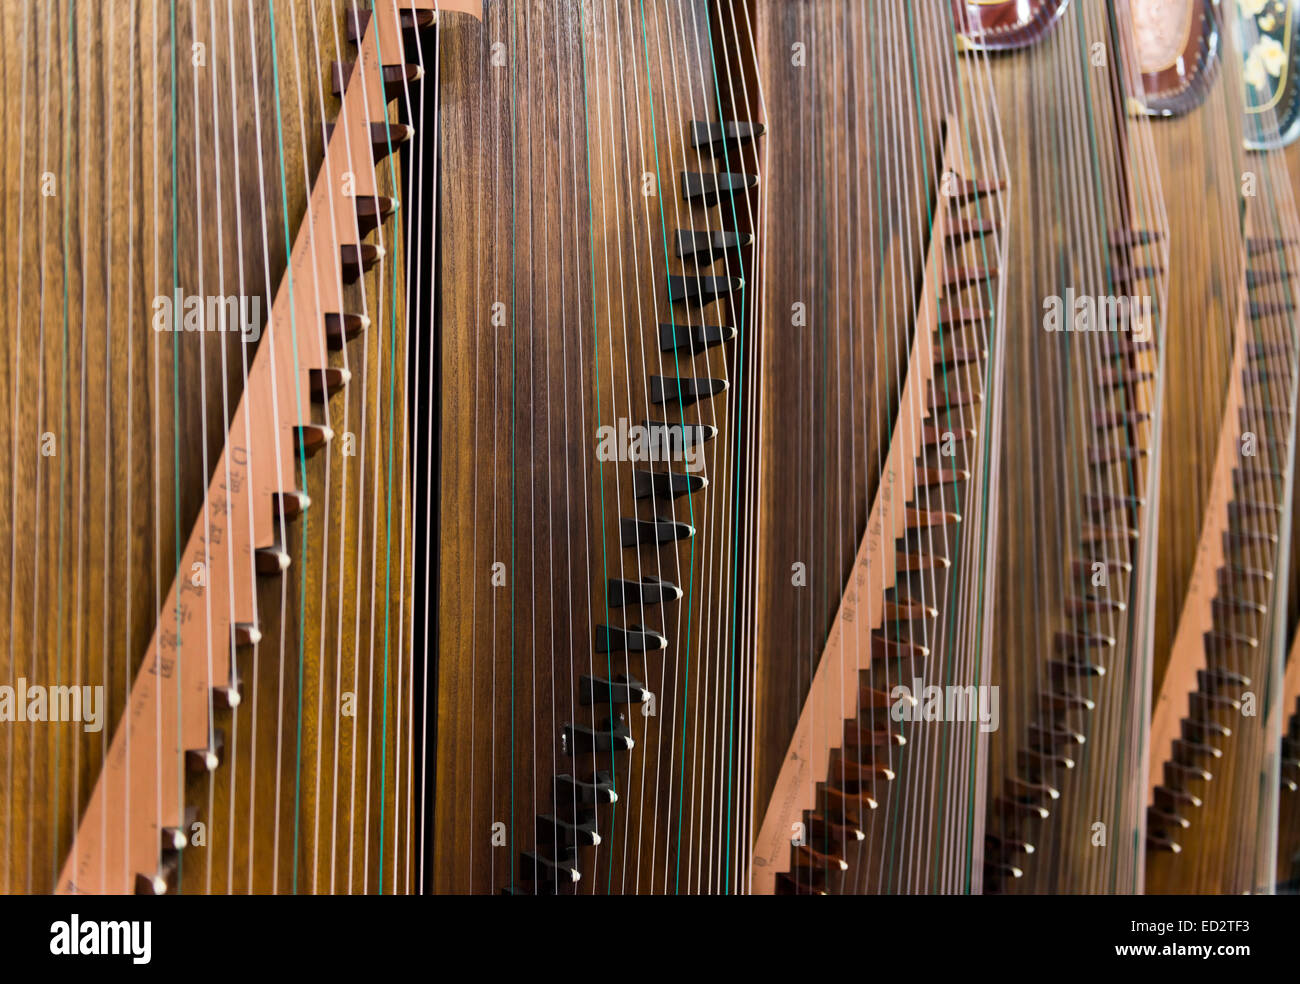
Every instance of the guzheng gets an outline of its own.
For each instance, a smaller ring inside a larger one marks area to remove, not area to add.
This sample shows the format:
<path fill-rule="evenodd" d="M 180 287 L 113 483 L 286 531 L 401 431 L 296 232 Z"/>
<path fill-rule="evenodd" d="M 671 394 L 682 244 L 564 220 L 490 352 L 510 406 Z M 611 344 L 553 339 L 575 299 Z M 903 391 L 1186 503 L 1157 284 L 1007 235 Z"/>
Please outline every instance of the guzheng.
<path fill-rule="evenodd" d="M 1300 0 L 0 0 L 0 216 L 9 244 L 0 261 L 0 890 L 7 894 L 1293 894 L 1300 889 L 1300 537 L 1293 518 L 1300 355 Z"/>

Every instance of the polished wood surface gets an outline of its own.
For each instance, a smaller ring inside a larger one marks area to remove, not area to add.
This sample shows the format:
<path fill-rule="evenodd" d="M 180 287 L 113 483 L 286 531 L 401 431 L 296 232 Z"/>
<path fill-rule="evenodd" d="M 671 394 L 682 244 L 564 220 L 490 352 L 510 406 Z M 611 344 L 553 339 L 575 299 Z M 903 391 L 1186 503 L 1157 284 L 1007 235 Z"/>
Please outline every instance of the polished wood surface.
<path fill-rule="evenodd" d="M 746 480 L 755 454 L 745 435 L 753 423 L 755 306 L 767 184 L 760 139 L 711 154 L 690 144 L 691 121 L 737 120 L 759 125 L 768 119 L 759 93 L 744 82 L 752 60 L 746 4 L 687 3 L 642 10 L 637 5 L 588 3 L 560 12 L 492 4 L 485 13 L 484 36 L 504 46 L 508 72 L 492 62 L 492 46 L 472 42 L 443 49 L 442 235 L 460 245 L 441 271 L 444 357 L 440 648 L 435 889 L 446 891 L 700 892 L 741 890 L 746 869 L 751 650 L 742 633 L 751 584 L 745 579 Z M 705 488 L 680 498 L 647 500 L 638 495 L 633 463 L 596 459 L 602 427 L 638 427 L 648 420 L 717 430 L 702 446 Z M 753 232 L 756 240 L 709 266 L 678 258 L 672 247 L 679 230 Z M 577 812 L 579 793 L 559 777 L 603 786 L 588 822 L 601 841 L 566 851 L 557 820 Z M 722 195 L 714 207 L 683 199 L 683 172 L 757 175 L 755 186 Z M 661 347 L 661 325 L 682 329 L 721 324 L 736 328 L 735 338 L 699 352 Z M 631 704 L 582 700 L 583 675 L 608 681 L 621 674 L 637 679 L 653 699 Z M 612 581 L 670 581 L 682 595 L 656 604 L 616 606 L 607 601 Z M 717 301 L 698 308 L 670 302 L 669 277 L 730 276 Z M 626 545 L 625 524 L 656 519 L 678 524 L 665 545 Z M 642 650 L 600 652 L 601 627 L 650 629 Z M 678 408 L 678 379 L 726 380 L 718 395 Z"/>
<path fill-rule="evenodd" d="M 986 855 L 986 889 L 1014 892 L 1132 892 L 1140 889 L 1143 770 L 1156 520 L 1153 464 L 1160 456 L 1168 236 L 1147 124 L 1126 112 L 1137 74 L 1129 21 L 1100 3 L 1073 2 L 1045 38 L 992 64 L 1012 175 L 1011 223 L 1034 232 L 1015 240 L 1008 264 L 1009 322 L 1020 326 L 1007 351 L 1000 559 L 994 616 L 993 679 L 1004 695 L 1001 727 L 991 741 L 989 829 L 998 847 Z M 1079 300 L 1118 296 L 1138 298 L 1127 314 L 1100 320 L 1110 330 L 1056 331 L 1046 318 L 1049 297 L 1066 304 L 1063 328 L 1078 328 Z M 1150 299 L 1149 316 L 1134 316 L 1143 296 Z"/>
<path fill-rule="evenodd" d="M 329 359 L 336 368 L 350 364 L 354 380 L 327 410 L 313 403 L 307 368 L 325 364 L 324 310 L 337 278 L 324 251 L 337 232 L 316 227 L 318 250 L 296 254 L 296 294 L 285 261 L 322 166 L 326 121 L 339 107 L 327 87 L 329 61 L 351 55 L 340 5 L 5 5 L 6 79 L 18 96 L 6 128 L 6 222 L 25 231 L 5 263 L 6 298 L 22 327 L 6 336 L 6 401 L 16 421 L 7 431 L 5 588 L 12 601 L 6 676 L 104 687 L 103 729 L 93 735 L 69 724 L 7 730 L 4 877 L 8 891 L 49 891 L 66 860 L 76 875 L 59 887 L 133 891 L 140 875 L 178 891 L 376 890 L 397 888 L 410 885 L 410 836 L 397 805 L 410 797 L 398 756 L 398 699 L 409 699 L 408 666 L 384 660 L 384 639 L 408 632 L 409 598 L 399 552 L 411 513 L 399 472 L 379 454 L 403 405 L 404 378 L 393 359 L 406 345 L 406 317 L 391 305 L 403 255 L 391 225 L 377 235 L 392 257 L 341 296 L 346 310 L 369 314 L 374 330 Z M 85 838 L 125 836 L 152 813 L 154 866 L 87 862 L 72 844 L 120 725 L 132 679 L 146 680 L 156 651 L 162 679 L 203 689 L 194 699 L 152 701 L 182 714 L 183 739 L 155 739 L 161 801 L 133 794 L 100 813 Z M 277 292 L 287 306 L 256 348 L 232 336 L 151 331 L 154 298 L 176 287 L 188 295 L 243 294 L 266 316 Z M 225 742 L 221 765 L 206 777 L 185 777 L 186 751 L 210 746 L 207 689 L 227 682 L 233 656 L 243 700 L 238 711 L 214 711 Z M 356 159 L 355 194 L 393 193 L 400 178 L 385 164 L 371 181 L 369 135 L 354 131 L 347 159 Z M 296 463 L 297 427 L 311 419 L 369 451 L 344 455 L 337 439 L 324 454 Z M 278 547 L 290 564 L 284 576 L 257 577 L 237 530 L 247 516 L 255 548 Z M 279 522 L 273 490 L 302 488 L 312 505 L 298 520 Z M 279 446 L 280 461 L 250 455 L 237 404 L 243 394 L 251 429 Z M 288 393 L 273 394 L 258 372 L 274 339 Z M 163 852 L 159 819 L 194 842 L 180 853 Z M 372 75 L 369 113 L 382 114 L 384 101 Z M 256 626 L 260 643 L 231 631 L 234 622 Z M 205 563 L 206 591 L 193 583 L 192 563 Z M 41 433 L 53 434 L 55 454 L 40 456 Z M 196 629 L 195 613 L 217 616 L 211 629 Z M 42 196 L 42 172 L 52 174 L 54 194 Z M 222 460 L 251 467 L 246 476 L 227 471 Z M 324 185 L 335 208 L 345 207 L 335 188 Z M 231 602 L 226 580 L 247 600 Z M 325 766 L 342 746 L 342 767 Z M 344 691 L 359 711 L 343 713 Z M 311 37 L 311 63 L 300 56 Z"/>
<path fill-rule="evenodd" d="M 1296 892 L 1300 865 L 1300 534 L 1294 523 L 1300 243 L 1300 0 L 918 0 L 901 5 L 837 0 L 130 0 L 0 0 L 0 218 L 10 243 L 0 262 L 0 710 L 0 893 L 1036 894 Z"/>

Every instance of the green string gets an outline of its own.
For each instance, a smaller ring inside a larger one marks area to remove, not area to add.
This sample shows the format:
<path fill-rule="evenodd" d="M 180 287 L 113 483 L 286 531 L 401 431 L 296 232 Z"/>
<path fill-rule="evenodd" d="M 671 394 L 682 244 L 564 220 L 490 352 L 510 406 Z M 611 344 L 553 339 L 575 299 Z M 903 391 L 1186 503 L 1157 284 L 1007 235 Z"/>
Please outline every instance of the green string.
<path fill-rule="evenodd" d="M 515 872 L 513 858 L 515 839 L 516 799 L 516 658 L 515 639 L 517 534 L 516 523 L 517 497 L 516 452 L 517 368 L 517 257 L 516 251 L 517 230 L 517 56 L 511 43 L 511 265 L 510 269 L 511 291 L 511 390 L 509 434 L 511 507 L 510 512 L 510 670 L 511 688 L 510 739 L 511 772 L 510 795 L 510 839 L 512 859 L 510 863 L 510 889 L 513 894 Z M 513 16 L 506 29 L 513 35 Z"/>
<path fill-rule="evenodd" d="M 396 250 L 397 238 L 393 235 L 394 255 L 391 262 L 390 301 L 390 365 L 388 446 L 386 472 L 384 611 L 384 651 L 383 690 L 381 721 L 381 780 L 377 893 L 383 895 L 384 843 L 386 812 L 386 766 L 390 655 L 390 594 L 391 556 L 392 478 L 396 373 L 396 350 L 397 330 L 396 315 L 398 267 Z M 376 54 L 379 65 L 384 64 L 380 47 L 379 30 L 375 29 Z M 390 129 L 385 125 L 385 133 L 388 157 L 392 157 L 393 149 Z M 371 24 L 378 24 L 373 0 L 371 0 Z"/>
<path fill-rule="evenodd" d="M 689 680 L 691 649 L 691 627 L 693 603 L 695 537 L 691 536 L 690 561 L 686 610 L 687 616 L 685 640 L 685 666 L 683 679 L 681 767 L 677 829 L 676 867 L 674 893 L 678 892 L 680 887 L 681 844 L 684 802 L 686 753 L 685 739 L 686 727 L 686 710 L 689 700 Z M 657 134 L 653 98 L 650 98 L 649 107 L 655 160 L 656 190 L 662 193 L 663 187 L 657 143 Z M 686 422 L 678 350 L 674 343 L 673 355 L 684 448 Z M 644 8 L 644 0 L 640 0 L 640 7 L 646 70 L 647 90 L 651 90 L 651 84 L 647 29 Z M 661 237 L 666 270 L 669 264 L 665 213 L 661 194 L 656 194 L 660 213 Z M 688 493 L 687 500 L 690 525 L 695 526 L 692 497 Z M 673 331 L 672 338 L 676 339 L 675 313 L 669 301 L 669 318 Z M 611 689 L 611 716 L 613 715 Z"/>
<path fill-rule="evenodd" d="M 579 33 L 582 60 L 583 86 L 584 130 L 586 145 L 589 243 L 591 256 L 593 352 L 598 351 L 599 335 L 597 314 L 594 203 L 591 174 L 591 140 L 588 92 L 586 39 L 581 4 L 578 8 Z M 606 585 L 608 584 L 608 560 L 603 462 L 598 469 L 600 476 L 602 566 Z M 596 409 L 597 434 L 600 432 L 600 360 L 597 356 L 593 360 L 593 403 Z M 611 745 L 610 758 L 611 789 L 617 798 L 617 775 L 613 759 L 614 753 Z M 613 842 L 613 832 L 616 825 L 618 806 L 616 798 L 610 813 L 610 841 Z M 605 626 L 610 626 L 608 590 L 604 591 Z M 606 646 L 607 678 L 612 680 L 612 659 Z"/>
<path fill-rule="evenodd" d="M 172 140 L 171 171 L 171 221 L 173 293 L 180 288 L 178 265 L 178 211 L 177 190 L 178 186 L 177 89 L 176 32 L 175 0 L 170 2 L 171 105 L 171 136 Z M 173 401 L 173 458 L 174 548 L 175 568 L 180 571 L 182 555 L 180 508 L 181 483 L 180 478 L 179 347 L 181 334 L 173 331 L 172 397 Z M 177 722 L 181 721 L 181 663 L 180 654 L 183 641 L 179 641 L 176 650 L 175 674 L 176 684 Z M 178 811 L 183 817 L 184 779 L 184 757 L 177 755 Z M 181 594 L 177 589 L 175 614 L 178 640 L 181 634 Z M 180 895 L 183 882 L 183 852 L 178 852 L 177 890 Z"/>
<path fill-rule="evenodd" d="M 886 209 L 879 169 L 876 169 L 876 214 L 882 217 L 880 249 L 880 269 L 883 275 L 889 251 L 885 241 L 887 230 L 882 218 L 886 215 Z M 881 433 L 885 435 L 892 435 L 895 424 L 892 404 L 887 399 L 884 405 L 885 425 Z M 876 145 L 875 160 L 882 160 L 884 155 L 882 136 L 884 129 L 882 124 L 873 128 L 876 135 Z M 890 332 L 880 332 L 884 342 L 884 364 L 886 368 L 892 363 L 889 352 L 892 336 Z M 877 92 L 881 87 L 878 59 L 873 59 L 873 77 Z M 902 680 L 903 662 L 901 651 L 897 657 L 897 667 L 898 679 Z M 889 853 L 889 869 L 892 874 L 894 844 L 891 839 Z M 900 733 L 906 733 L 909 722 L 901 722 Z M 883 481 L 886 475 L 882 474 L 877 481 Z M 873 8 L 872 14 L 873 18 L 878 11 Z M 898 398 L 901 402 L 902 396 L 901 389 Z M 826 834 L 828 845 L 830 835 Z"/>
<path fill-rule="evenodd" d="M 288 212 L 280 89 L 274 13 L 274 4 L 268 4 L 274 99 L 276 106 L 276 125 L 283 222 L 286 252 L 286 273 L 291 331 L 297 420 L 306 420 L 302 406 L 299 368 L 301 364 L 299 356 L 293 295 L 293 258 Z M 307 556 L 309 521 L 306 513 L 302 514 L 300 591 L 297 633 L 298 643 L 298 704 L 295 771 L 294 834 L 292 893 L 297 894 L 298 872 L 298 852 L 300 825 L 302 738 L 302 703 L 304 664 L 304 639 L 302 629 L 305 619 Z M 305 455 L 300 431 L 297 435 L 297 457 L 303 494 L 308 495 Z M 380 848 L 380 879 L 382 883 L 382 864 L 383 852 Z M 384 670 L 387 674 L 387 651 Z M 382 816 L 381 812 L 381 842 L 382 846 Z"/>
<path fill-rule="evenodd" d="M 726 743 L 726 811 L 724 858 L 730 857 L 732 826 L 732 792 L 733 740 L 735 732 L 735 664 L 738 627 L 738 592 L 740 552 L 736 547 L 740 538 L 740 483 L 737 477 L 733 482 L 732 542 L 733 546 L 731 616 L 732 628 L 727 670 L 729 692 Z M 740 291 L 741 299 L 735 315 L 737 336 L 735 409 L 736 419 L 733 429 L 734 460 L 739 467 L 739 440 L 743 432 L 743 411 L 744 327 L 747 313 L 745 272 L 743 254 L 737 251 L 737 263 L 742 283 Z M 715 103 L 721 125 L 725 127 L 721 97 L 721 89 L 717 74 L 717 60 L 714 48 L 710 9 L 705 6 L 705 30 L 710 46 L 710 63 L 714 84 Z M 729 192 L 733 228 L 740 229 L 734 189 Z M 724 170 L 731 171 L 728 143 L 723 139 Z M 724 883 L 723 894 L 730 894 L 730 885 Z"/>
<path fill-rule="evenodd" d="M 1110 224 L 1107 205 L 1101 185 L 1101 165 L 1098 153 L 1097 131 L 1093 109 L 1092 83 L 1088 72 L 1083 72 L 1086 117 L 1088 121 L 1088 146 L 1091 152 L 1094 194 L 1100 208 L 1100 226 L 1103 237 L 1103 242 L 1107 241 Z M 1076 5 L 1076 19 L 1080 25 L 1079 36 L 1080 56 L 1086 64 L 1088 57 L 1082 6 Z M 1126 626 L 1128 633 L 1128 643 L 1125 647 L 1126 673 L 1125 680 L 1131 680 L 1133 653 L 1133 625 L 1130 620 Z M 1126 750 L 1121 741 L 1120 758 L 1115 771 L 1116 783 L 1121 786 L 1126 780 L 1125 760 Z M 1122 796 L 1117 795 L 1110 826 L 1118 827 Z M 1136 492 L 1132 457 L 1127 466 L 1130 493 Z M 1119 852 L 1111 852 L 1111 879 L 1113 885 L 1119 860 Z M 1114 285 L 1111 267 L 1106 263 L 1106 289 L 1108 294 L 1112 293 Z M 1120 386 L 1122 409 L 1127 409 L 1127 386 Z M 1090 757 L 1090 748 L 1085 747 L 1079 756 L 1086 767 L 1086 762 Z M 1117 350 L 1111 361 L 1122 363 L 1122 356 Z M 1123 432 L 1127 449 L 1128 431 L 1126 427 Z M 1091 617 L 1085 612 L 1085 628 Z M 1113 21 L 1109 27 L 1114 31 Z"/>
<path fill-rule="evenodd" d="M 66 424 L 68 401 L 68 370 L 69 320 L 68 207 L 66 203 L 71 183 L 69 168 L 71 157 L 71 85 L 69 81 L 66 91 L 64 123 L 65 127 L 64 181 L 63 230 L 63 343 L 59 449 L 66 447 Z M 62 666 L 63 636 L 63 564 L 65 455 L 60 452 L 59 457 L 58 578 L 56 618 L 56 669 Z M 75 60 L 75 19 L 72 15 L 72 0 L 68 1 L 69 28 L 69 48 L 70 60 Z M 54 734 L 54 754 L 51 760 L 51 771 L 57 779 L 57 764 L 59 760 L 60 730 L 56 728 Z M 52 843 L 58 845 L 58 812 L 55 811 Z"/>
<path fill-rule="evenodd" d="M 982 667 L 985 654 L 983 650 L 986 576 L 976 579 L 977 602 L 975 639 L 979 640 L 976 656 L 974 679 L 983 679 Z M 993 368 L 998 362 L 996 329 L 998 321 L 992 284 L 988 282 L 985 290 L 992 322 L 988 340 L 989 351 L 985 363 L 986 381 L 995 378 Z M 972 808 L 967 810 L 967 819 L 964 893 L 971 894 L 973 884 L 974 842 L 976 811 Z M 982 425 L 984 437 L 984 473 L 986 484 L 995 466 L 992 456 L 993 399 L 988 399 L 985 404 Z M 989 525 L 989 516 L 986 485 L 985 496 L 980 508 L 979 557 L 977 571 L 986 571 Z M 956 59 L 958 83 L 957 87 L 961 120 L 967 117 L 966 92 L 961 83 L 963 60 L 960 56 Z M 977 755 L 971 755 L 967 775 L 969 788 L 975 788 Z M 969 127 L 963 127 L 968 160 L 975 161 L 974 149 Z M 987 239 L 981 236 L 980 243 L 981 258 L 987 269 L 989 265 Z M 976 719 L 970 725 L 972 748 L 978 741 L 980 723 Z M 949 31 L 955 38 L 957 31 L 951 7 L 946 9 Z M 983 220 L 983 201 L 977 196 L 975 204 L 977 222 Z M 939 341 L 943 347 L 942 327 Z M 950 628 L 954 624 L 950 614 Z"/>

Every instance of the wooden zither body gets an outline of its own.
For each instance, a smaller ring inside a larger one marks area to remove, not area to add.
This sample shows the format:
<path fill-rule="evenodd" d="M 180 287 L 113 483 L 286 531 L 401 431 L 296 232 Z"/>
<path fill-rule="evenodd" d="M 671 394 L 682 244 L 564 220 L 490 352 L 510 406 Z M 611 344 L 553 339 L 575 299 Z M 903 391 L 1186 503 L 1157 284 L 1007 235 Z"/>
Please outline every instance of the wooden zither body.
<path fill-rule="evenodd" d="M 476 21 L 472 3 L 378 2 L 5 3 L 0 9 L 5 84 L 3 224 L 16 240 L 0 267 L 0 292 L 11 328 L 4 332 L 0 592 L 7 600 L 0 680 L 14 688 L 0 732 L 0 889 L 9 892 L 362 892 L 411 890 L 418 864 L 412 702 L 412 493 L 406 365 L 428 340 L 408 327 L 406 230 L 392 218 L 400 203 L 412 218 L 423 213 L 417 172 L 400 168 L 398 147 L 423 145 L 409 119 L 425 73 L 417 29 L 455 32 Z"/>
<path fill-rule="evenodd" d="M 1132 3 L 1134 40 L 1143 82 L 1138 102 L 1153 120 L 1151 132 L 1163 185 L 1179 193 L 1166 195 L 1170 229 L 1170 266 L 1180 274 L 1170 280 L 1164 431 L 1171 451 L 1162 457 L 1159 547 L 1153 653 L 1153 679 L 1159 687 L 1191 578 L 1210 489 L 1233 356 L 1243 273 L 1243 240 L 1240 179 L 1246 163 L 1241 138 L 1241 93 L 1225 75 L 1223 45 L 1229 42 L 1218 15 L 1208 3 Z"/>
<path fill-rule="evenodd" d="M 1038 4 L 967 4 L 969 43 L 1001 51 L 991 63 L 1014 183 L 1009 209 L 1013 225 L 1035 229 L 1008 257 L 1007 319 L 1019 327 L 1006 351 L 1001 504 L 992 679 L 1003 695 L 1000 729 L 992 736 L 984 886 L 990 892 L 1131 892 L 1140 890 L 1150 650 L 1168 246 L 1164 206 L 1147 123 L 1129 116 L 1129 100 L 1141 85 L 1133 50 L 1129 4 L 1073 0 Z M 1032 15 L 1018 34 L 999 28 L 1013 10 Z"/>
<path fill-rule="evenodd" d="M 1279 772 L 1284 717 L 1282 670 L 1287 642 L 1296 377 L 1295 309 L 1296 211 L 1282 144 L 1293 135 L 1294 80 L 1264 64 L 1264 51 L 1292 38 L 1293 4 L 1279 17 L 1224 8 L 1206 12 L 1205 30 L 1216 32 L 1224 68 L 1202 107 L 1188 101 L 1169 110 L 1190 115 L 1168 126 L 1205 129 L 1202 160 L 1209 187 L 1226 205 L 1219 251 L 1209 259 L 1222 273 L 1210 323 L 1193 329 L 1175 345 L 1193 377 L 1209 378 L 1198 394 L 1169 395 L 1170 421 L 1202 416 L 1213 440 L 1181 443 L 1183 447 L 1201 446 L 1207 467 L 1197 485 L 1202 515 L 1185 579 L 1176 584 L 1185 590 L 1174 633 L 1157 652 L 1158 687 L 1153 705 L 1146 866 L 1148 892 L 1270 892 L 1276 874 Z M 1147 70 L 1149 105 L 1160 110 L 1160 76 Z M 1175 482 L 1188 465 L 1170 460 L 1166 467 Z M 1203 216 L 1186 220 L 1188 230 L 1203 230 Z M 1171 527 L 1171 538 L 1189 539 L 1184 531 Z M 1165 59 L 1151 55 L 1145 59 L 1153 69 Z M 1203 306 L 1194 298 L 1187 315 Z M 1206 406 L 1206 389 L 1217 398 Z"/>
<path fill-rule="evenodd" d="M 1300 661 L 1297 640 L 1300 636 L 1300 531 L 1292 521 L 1289 559 L 1286 656 L 1281 703 L 1282 727 L 1278 820 L 1276 888 L 1279 893 L 1300 894 Z M 1294 196 L 1300 185 L 1300 142 L 1293 141 L 1286 147 L 1286 159 Z M 1293 485 L 1292 494 L 1292 517 L 1297 492 Z"/>
<path fill-rule="evenodd" d="M 759 63 L 771 118 L 799 120 L 798 138 L 771 147 L 769 223 L 785 230 L 792 249 L 767 251 L 763 278 L 770 333 L 764 344 L 760 572 L 757 618 L 756 768 L 754 791 L 761 810 L 750 887 L 756 893 L 979 892 L 987 730 L 988 571 L 992 563 L 993 467 L 999 422 L 1003 274 L 1009 232 L 1004 200 L 1007 176 L 984 58 L 956 52 L 954 10 L 946 1 L 902 5 L 759 3 Z"/>
<path fill-rule="evenodd" d="M 1300 647 L 1296 645 L 1297 636 L 1294 630 L 1290 637 L 1281 702 L 1282 722 L 1280 781 L 1278 804 L 1276 891 L 1281 894 L 1300 894 L 1300 789 Z"/>
<path fill-rule="evenodd" d="M 765 342 L 758 304 L 767 200 L 764 98 L 754 72 L 752 4 L 678 0 L 668 3 L 491 4 L 480 36 L 442 49 L 441 234 L 458 249 L 444 253 L 440 272 L 443 380 L 436 756 L 434 890 L 447 892 L 580 893 L 734 892 L 743 888 L 749 847 L 753 656 L 746 612 L 752 604 L 752 471 L 758 458 L 755 360 Z"/>
<path fill-rule="evenodd" d="M 1294 893 L 1300 885 L 1300 537 L 1294 527 L 1300 241 L 1294 164 L 1300 125 L 1300 0 L 0 0 L 0 310 L 0 892 L 82 894 L 875 894 Z"/>

